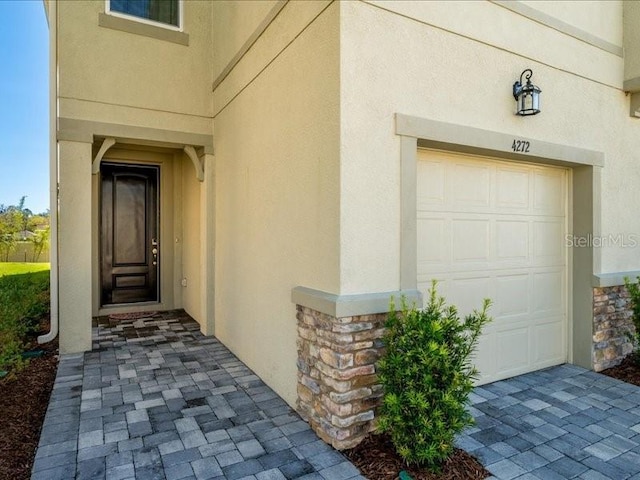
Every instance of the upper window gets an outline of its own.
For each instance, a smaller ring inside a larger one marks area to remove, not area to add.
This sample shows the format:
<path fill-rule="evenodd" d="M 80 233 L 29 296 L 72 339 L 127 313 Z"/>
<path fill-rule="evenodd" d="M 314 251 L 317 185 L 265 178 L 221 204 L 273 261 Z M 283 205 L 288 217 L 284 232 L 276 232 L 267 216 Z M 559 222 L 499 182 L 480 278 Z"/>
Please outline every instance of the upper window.
<path fill-rule="evenodd" d="M 181 30 L 182 23 L 181 12 L 181 0 L 107 0 L 107 13 L 113 14 L 142 21 L 146 23 L 157 24 L 167 27 Z"/>

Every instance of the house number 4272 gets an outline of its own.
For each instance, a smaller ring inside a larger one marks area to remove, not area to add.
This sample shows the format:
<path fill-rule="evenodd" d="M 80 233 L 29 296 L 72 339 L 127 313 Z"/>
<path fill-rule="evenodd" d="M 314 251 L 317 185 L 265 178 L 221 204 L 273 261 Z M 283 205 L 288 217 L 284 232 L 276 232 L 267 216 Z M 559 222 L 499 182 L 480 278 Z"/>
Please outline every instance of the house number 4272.
<path fill-rule="evenodd" d="M 530 148 L 530 142 L 527 141 L 513 140 L 512 147 L 511 147 L 514 152 L 519 152 L 528 153 Z"/>

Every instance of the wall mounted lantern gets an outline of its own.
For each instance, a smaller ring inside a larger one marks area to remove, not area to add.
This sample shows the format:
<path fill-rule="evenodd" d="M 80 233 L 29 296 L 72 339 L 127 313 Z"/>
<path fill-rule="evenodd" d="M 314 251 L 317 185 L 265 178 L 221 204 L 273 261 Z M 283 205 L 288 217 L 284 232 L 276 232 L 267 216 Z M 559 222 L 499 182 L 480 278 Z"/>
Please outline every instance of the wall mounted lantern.
<path fill-rule="evenodd" d="M 525 69 L 520 76 L 520 80 L 515 82 L 513 86 L 513 95 L 516 101 L 516 114 L 523 116 L 534 115 L 540 113 L 540 97 L 541 89 L 535 85 L 531 83 L 531 77 L 533 73 L 531 69 Z M 523 77 L 526 77 L 526 84 L 523 85 Z"/>

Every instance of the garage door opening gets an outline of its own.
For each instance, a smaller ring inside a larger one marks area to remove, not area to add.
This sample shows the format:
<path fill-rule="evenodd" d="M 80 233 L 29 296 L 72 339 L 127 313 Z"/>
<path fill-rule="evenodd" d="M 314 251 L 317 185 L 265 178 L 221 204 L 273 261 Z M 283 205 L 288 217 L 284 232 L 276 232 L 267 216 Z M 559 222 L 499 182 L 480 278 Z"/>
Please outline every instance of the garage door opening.
<path fill-rule="evenodd" d="M 566 240 L 568 228 L 568 168 L 504 161 L 489 158 L 431 150 L 418 150 L 417 162 L 417 287 L 426 296 L 433 278 L 439 282 L 439 293 L 464 314 L 480 306 L 483 298 L 490 298 L 493 303 L 491 314 L 494 320 L 486 329 L 480 341 L 475 363 L 481 374 L 479 384 L 487 383 L 566 362 L 568 354 L 568 251 Z"/>

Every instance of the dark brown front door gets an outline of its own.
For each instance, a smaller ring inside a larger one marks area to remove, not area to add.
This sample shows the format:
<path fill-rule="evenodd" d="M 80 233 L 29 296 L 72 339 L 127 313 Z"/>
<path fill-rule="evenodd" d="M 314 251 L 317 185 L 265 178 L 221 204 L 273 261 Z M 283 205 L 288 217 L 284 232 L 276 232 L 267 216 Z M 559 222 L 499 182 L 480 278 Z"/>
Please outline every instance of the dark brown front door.
<path fill-rule="evenodd" d="M 100 242 L 101 272 L 101 305 L 159 301 L 158 286 L 159 239 L 158 234 L 158 186 L 159 172 L 158 167 L 136 165 L 103 163 L 101 167 L 101 207 Z"/>

